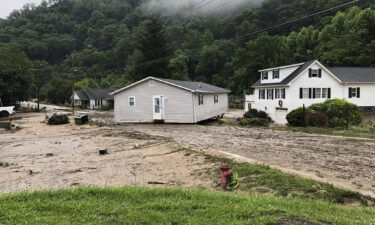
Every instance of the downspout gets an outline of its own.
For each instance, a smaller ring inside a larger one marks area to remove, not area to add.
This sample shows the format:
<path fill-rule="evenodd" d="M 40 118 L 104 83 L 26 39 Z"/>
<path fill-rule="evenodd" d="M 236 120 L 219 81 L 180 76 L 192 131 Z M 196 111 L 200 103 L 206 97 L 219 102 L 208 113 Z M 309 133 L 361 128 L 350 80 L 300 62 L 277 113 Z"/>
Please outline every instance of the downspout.
<path fill-rule="evenodd" d="M 194 122 L 196 125 L 196 118 L 195 103 L 194 96 L 194 92 L 191 92 L 192 94 L 193 109 L 193 116 Z"/>

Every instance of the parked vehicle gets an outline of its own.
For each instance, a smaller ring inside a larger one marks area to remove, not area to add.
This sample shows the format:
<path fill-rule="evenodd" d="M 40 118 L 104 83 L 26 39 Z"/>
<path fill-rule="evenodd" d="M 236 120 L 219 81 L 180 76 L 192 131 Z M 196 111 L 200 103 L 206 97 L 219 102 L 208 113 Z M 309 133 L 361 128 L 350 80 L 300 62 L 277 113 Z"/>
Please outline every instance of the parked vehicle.
<path fill-rule="evenodd" d="M 11 107 L 0 107 L 0 118 L 7 117 L 13 114 L 14 110 L 14 106 L 9 106 Z"/>

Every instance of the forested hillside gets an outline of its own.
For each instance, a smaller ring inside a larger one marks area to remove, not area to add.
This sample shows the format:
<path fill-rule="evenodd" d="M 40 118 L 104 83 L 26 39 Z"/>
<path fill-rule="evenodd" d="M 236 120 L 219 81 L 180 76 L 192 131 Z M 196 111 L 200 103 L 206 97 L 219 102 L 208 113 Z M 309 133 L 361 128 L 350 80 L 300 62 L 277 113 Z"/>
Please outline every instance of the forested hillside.
<path fill-rule="evenodd" d="M 13 12 L 7 19 L 0 19 L 0 93 L 4 102 L 8 103 L 38 96 L 47 101 L 54 103 L 64 103 L 71 96 L 72 82 L 75 81 L 75 88 L 113 87 L 118 88 L 136 80 L 149 76 L 166 77 L 170 78 L 203 81 L 231 89 L 234 95 L 241 95 L 245 90 L 249 92 L 251 84 L 257 80 L 259 76 L 257 71 L 262 68 L 317 59 L 329 65 L 375 67 L 375 2 L 368 0 L 362 0 L 333 9 L 331 8 L 351 1 L 345 0 L 265 0 L 260 7 L 238 9 L 229 13 L 207 14 L 194 11 L 194 7 L 188 7 L 174 13 L 144 10 L 143 4 L 149 0 L 49 0 L 36 7 L 27 5 L 22 10 Z M 331 10 L 322 13 L 326 8 Z"/>

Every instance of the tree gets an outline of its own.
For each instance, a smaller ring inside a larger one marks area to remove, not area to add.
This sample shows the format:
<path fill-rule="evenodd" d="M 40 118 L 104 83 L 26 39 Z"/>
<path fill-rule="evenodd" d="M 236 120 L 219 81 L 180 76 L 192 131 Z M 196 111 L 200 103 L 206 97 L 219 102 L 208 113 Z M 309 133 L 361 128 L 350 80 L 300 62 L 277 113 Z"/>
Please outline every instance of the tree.
<path fill-rule="evenodd" d="M 14 104 L 18 101 L 27 100 L 30 95 L 30 88 L 32 81 L 32 77 L 30 73 L 30 68 L 31 64 L 29 60 L 24 53 L 13 47 L 8 46 L 6 47 L 0 47 L 0 95 L 2 99 L 2 103 L 5 105 L 10 105 Z"/>
<path fill-rule="evenodd" d="M 47 62 L 43 61 L 34 61 L 33 64 L 33 68 L 30 70 L 34 72 L 34 83 L 36 88 L 37 106 L 37 110 L 40 111 L 40 107 L 41 91 L 44 85 L 46 85 L 51 79 L 51 75 L 52 69 L 50 65 Z"/>
<path fill-rule="evenodd" d="M 182 80 L 190 80 L 188 72 L 188 67 L 187 62 L 188 64 L 189 59 L 181 50 L 177 50 L 179 51 L 176 51 L 176 56 L 170 60 L 170 62 L 168 68 L 170 72 L 170 77 L 171 79 Z"/>

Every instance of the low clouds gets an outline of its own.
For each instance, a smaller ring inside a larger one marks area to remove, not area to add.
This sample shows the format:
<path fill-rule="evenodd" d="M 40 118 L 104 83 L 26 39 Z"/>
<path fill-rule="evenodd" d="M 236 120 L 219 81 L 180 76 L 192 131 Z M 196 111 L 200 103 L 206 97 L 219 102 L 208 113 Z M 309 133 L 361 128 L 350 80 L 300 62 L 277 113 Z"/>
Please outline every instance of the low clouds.
<path fill-rule="evenodd" d="M 42 1 L 43 0 L 0 0 L 0 18 L 6 18 L 13 10 L 20 9 L 26 4 L 30 3 L 39 5 Z"/>
<path fill-rule="evenodd" d="M 150 0 L 149 2 L 143 5 L 143 8 L 148 11 L 161 11 L 170 14 L 181 14 L 185 15 L 197 13 L 204 13 L 208 14 L 219 13 L 225 12 L 244 7 L 256 7 L 260 5 L 264 0 Z"/>

